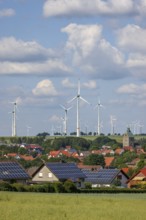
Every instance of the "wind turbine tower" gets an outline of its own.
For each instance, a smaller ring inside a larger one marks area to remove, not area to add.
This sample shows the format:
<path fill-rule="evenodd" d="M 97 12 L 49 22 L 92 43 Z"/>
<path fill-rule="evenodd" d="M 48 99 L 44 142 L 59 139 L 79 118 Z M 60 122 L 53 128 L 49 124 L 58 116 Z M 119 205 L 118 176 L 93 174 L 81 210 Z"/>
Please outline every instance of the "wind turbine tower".
<path fill-rule="evenodd" d="M 110 117 L 111 129 L 111 135 L 114 135 L 115 133 L 115 124 L 116 120 L 117 120 L 115 116 L 111 115 Z"/>
<path fill-rule="evenodd" d="M 97 106 L 98 114 L 98 118 L 97 131 L 98 135 L 102 134 L 101 133 L 101 128 L 100 115 L 100 108 L 104 106 L 100 103 L 100 99 L 99 98 L 98 103 L 95 107 L 96 108 Z"/>
<path fill-rule="evenodd" d="M 78 89 L 77 94 L 74 98 L 69 101 L 69 103 L 75 100 L 76 98 L 77 102 L 77 125 L 76 129 L 77 137 L 81 136 L 80 135 L 80 116 L 79 112 L 80 104 L 80 100 L 81 100 L 89 104 L 88 100 L 87 102 L 82 96 L 81 98 L 80 91 L 80 80 L 78 80 Z"/>
<path fill-rule="evenodd" d="M 12 118 L 12 137 L 15 137 L 16 135 L 16 115 L 17 103 L 16 102 L 12 102 L 12 103 L 14 106 L 13 105 Z"/>
<path fill-rule="evenodd" d="M 66 137 L 67 133 L 67 119 L 68 121 L 67 114 L 68 112 L 72 107 L 67 108 L 62 105 L 60 105 L 63 110 L 64 108 L 65 113 L 64 120 L 63 118 L 64 126 L 64 134 Z"/>

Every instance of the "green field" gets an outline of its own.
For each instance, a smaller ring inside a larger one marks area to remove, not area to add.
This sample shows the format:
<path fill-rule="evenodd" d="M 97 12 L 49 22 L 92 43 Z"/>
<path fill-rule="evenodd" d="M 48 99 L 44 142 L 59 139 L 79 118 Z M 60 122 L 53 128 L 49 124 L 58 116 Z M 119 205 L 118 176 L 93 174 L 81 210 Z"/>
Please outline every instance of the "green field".
<path fill-rule="evenodd" d="M 3 220 L 66 220 L 146 220 L 146 194 L 114 194 L 106 195 L 108 194 L 91 194 L 87 195 L 83 194 L 52 194 L 30 193 L 24 193 L 4 192 L 0 192 L 0 219 Z"/>

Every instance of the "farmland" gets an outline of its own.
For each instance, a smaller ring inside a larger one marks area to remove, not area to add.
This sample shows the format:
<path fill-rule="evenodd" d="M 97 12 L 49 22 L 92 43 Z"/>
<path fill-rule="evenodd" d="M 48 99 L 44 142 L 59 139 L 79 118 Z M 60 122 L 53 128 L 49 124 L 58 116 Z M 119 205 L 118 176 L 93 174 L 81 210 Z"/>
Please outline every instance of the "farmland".
<path fill-rule="evenodd" d="M 1 192 L 0 193 L 0 219 L 5 220 L 17 220 L 15 219 L 24 220 L 41 220 L 39 219 L 48 220 L 86 220 L 121 220 L 145 220 L 146 212 L 146 194 L 122 194 L 110 195 L 104 194 L 100 195 L 98 194 L 93 195 L 91 194 L 87 195 L 83 194 L 52 194 L 30 193 Z"/>

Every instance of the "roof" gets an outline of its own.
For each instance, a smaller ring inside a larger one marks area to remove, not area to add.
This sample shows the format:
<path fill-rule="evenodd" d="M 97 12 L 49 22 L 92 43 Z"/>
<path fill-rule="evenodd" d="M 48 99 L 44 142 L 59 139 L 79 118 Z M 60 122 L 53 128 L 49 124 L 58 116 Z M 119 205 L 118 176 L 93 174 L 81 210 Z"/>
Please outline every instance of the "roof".
<path fill-rule="evenodd" d="M 122 171 L 127 174 L 129 172 L 129 168 L 127 167 L 123 168 L 122 167 Z"/>
<path fill-rule="evenodd" d="M 78 163 L 77 167 L 78 165 L 78 168 L 82 169 L 91 170 L 97 170 L 102 168 L 102 166 L 98 165 L 85 165 L 81 163 Z"/>
<path fill-rule="evenodd" d="M 104 157 L 105 162 L 105 166 L 108 167 L 109 167 L 115 158 L 113 157 Z"/>
<path fill-rule="evenodd" d="M 145 167 L 140 170 L 130 178 L 127 182 L 128 183 L 132 180 L 136 180 L 136 176 L 137 178 L 140 173 L 142 173 L 146 178 L 146 167 Z"/>
<path fill-rule="evenodd" d="M 80 178 L 86 178 L 85 174 L 77 167 L 75 163 L 46 163 L 46 165 L 55 176 L 59 179 L 70 179 L 74 180 Z"/>
<path fill-rule="evenodd" d="M 0 162 L 0 179 L 3 180 L 15 179 L 15 180 L 19 179 L 18 180 L 22 179 L 21 180 L 23 179 L 24 180 L 31 178 L 29 176 L 20 164 L 16 162 L 7 162 L 3 161 L 5 162 Z"/>
<path fill-rule="evenodd" d="M 146 176 L 146 167 L 145 167 L 141 169 L 140 172 L 144 175 Z"/>
<path fill-rule="evenodd" d="M 118 169 L 101 169 L 99 170 L 95 172 L 96 171 L 83 170 L 84 173 L 87 177 L 85 181 L 88 182 L 99 184 L 111 184 L 112 182 L 119 173 L 121 171 Z"/>

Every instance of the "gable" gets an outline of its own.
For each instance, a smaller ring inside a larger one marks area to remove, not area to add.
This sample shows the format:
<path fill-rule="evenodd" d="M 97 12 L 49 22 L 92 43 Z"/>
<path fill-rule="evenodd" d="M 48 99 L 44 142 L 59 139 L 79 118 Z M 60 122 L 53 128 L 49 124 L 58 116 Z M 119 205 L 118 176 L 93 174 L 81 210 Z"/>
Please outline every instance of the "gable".
<path fill-rule="evenodd" d="M 32 181 L 43 182 L 52 182 L 59 181 L 58 179 L 46 165 L 45 165 L 40 169 L 38 170 L 34 176 L 33 175 Z"/>

